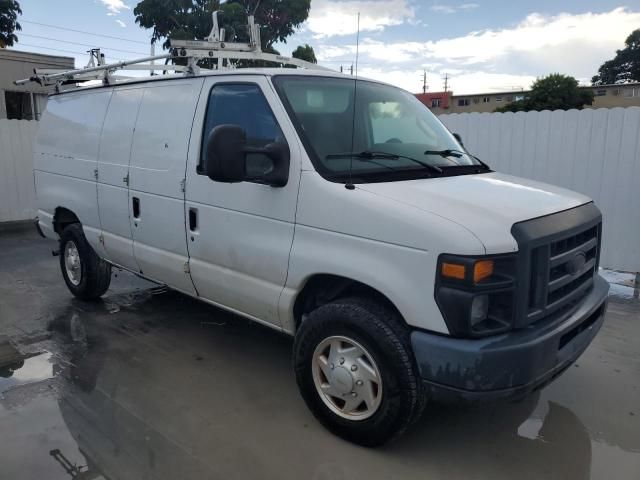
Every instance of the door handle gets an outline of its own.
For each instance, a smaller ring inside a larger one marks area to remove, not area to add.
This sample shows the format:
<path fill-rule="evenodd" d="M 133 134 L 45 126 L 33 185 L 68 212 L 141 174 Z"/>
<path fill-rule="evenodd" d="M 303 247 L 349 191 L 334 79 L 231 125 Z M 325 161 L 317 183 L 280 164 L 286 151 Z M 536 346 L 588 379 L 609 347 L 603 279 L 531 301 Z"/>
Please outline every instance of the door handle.
<path fill-rule="evenodd" d="M 138 197 L 132 197 L 132 201 L 133 215 L 134 218 L 139 219 L 140 217 L 140 201 Z"/>
<path fill-rule="evenodd" d="M 198 227 L 198 213 L 197 209 L 193 208 L 189 208 L 189 214 L 188 212 L 189 220 L 189 228 L 191 232 L 193 232 L 197 231 Z"/>

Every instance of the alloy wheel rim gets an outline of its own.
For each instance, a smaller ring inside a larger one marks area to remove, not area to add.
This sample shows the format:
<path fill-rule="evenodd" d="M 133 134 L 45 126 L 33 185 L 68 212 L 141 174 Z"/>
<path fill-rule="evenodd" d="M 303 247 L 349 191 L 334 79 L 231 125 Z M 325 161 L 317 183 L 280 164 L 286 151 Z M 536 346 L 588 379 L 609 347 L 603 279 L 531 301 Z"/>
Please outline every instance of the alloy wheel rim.
<path fill-rule="evenodd" d="M 66 243 L 64 251 L 64 257 L 65 267 L 68 279 L 74 286 L 78 286 L 82 280 L 81 261 L 77 247 L 74 242 L 70 240 Z"/>
<path fill-rule="evenodd" d="M 360 344 L 354 340 L 344 336 L 331 336 L 319 343 L 314 352 L 312 363 L 312 371 L 314 383 L 317 393 L 328 408 L 334 413 L 343 418 L 351 420 L 363 420 L 372 416 L 380 406 L 382 398 L 382 380 L 378 367 L 369 352 Z"/>

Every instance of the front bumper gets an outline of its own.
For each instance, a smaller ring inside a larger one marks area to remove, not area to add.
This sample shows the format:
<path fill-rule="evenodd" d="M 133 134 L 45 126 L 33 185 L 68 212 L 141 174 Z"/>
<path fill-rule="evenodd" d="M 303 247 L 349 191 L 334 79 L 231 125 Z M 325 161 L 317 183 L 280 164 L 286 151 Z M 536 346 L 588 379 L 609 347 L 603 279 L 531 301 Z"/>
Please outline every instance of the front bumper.
<path fill-rule="evenodd" d="M 460 339 L 416 331 L 411 333 L 411 342 L 420 373 L 430 397 L 445 400 L 478 400 L 521 397 L 549 383 L 573 363 L 589 345 L 603 324 L 609 284 L 599 276 L 595 277 L 591 292 L 585 297 L 578 307 L 563 318 L 539 322 L 521 330 L 516 330 L 500 335 L 478 339 Z"/>

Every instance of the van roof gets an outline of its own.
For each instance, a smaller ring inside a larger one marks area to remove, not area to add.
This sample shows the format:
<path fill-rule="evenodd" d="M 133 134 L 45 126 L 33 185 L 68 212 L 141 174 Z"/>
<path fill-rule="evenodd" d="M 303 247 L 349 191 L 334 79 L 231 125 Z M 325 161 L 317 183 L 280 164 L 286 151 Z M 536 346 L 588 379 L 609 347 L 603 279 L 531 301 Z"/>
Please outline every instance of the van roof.
<path fill-rule="evenodd" d="M 199 74 L 191 76 L 186 76 L 182 73 L 169 74 L 139 77 L 133 77 L 121 78 L 116 82 L 109 85 L 99 84 L 86 85 L 62 90 L 58 93 L 53 93 L 52 96 L 75 92 L 118 86 L 159 81 L 173 80 L 214 76 L 236 76 L 257 75 L 264 76 L 287 75 L 314 76 L 321 77 L 354 79 L 354 76 L 330 70 L 314 70 L 298 68 L 276 68 L 241 68 L 237 69 L 201 70 Z M 361 80 L 365 80 L 386 85 L 391 85 L 384 82 L 362 77 L 357 78 Z"/>

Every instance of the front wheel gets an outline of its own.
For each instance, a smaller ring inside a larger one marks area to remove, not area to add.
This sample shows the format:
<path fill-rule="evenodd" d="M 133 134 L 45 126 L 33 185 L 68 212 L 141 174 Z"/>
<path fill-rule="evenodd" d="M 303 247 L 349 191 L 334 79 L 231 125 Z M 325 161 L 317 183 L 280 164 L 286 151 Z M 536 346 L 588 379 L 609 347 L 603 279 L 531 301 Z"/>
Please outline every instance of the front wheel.
<path fill-rule="evenodd" d="M 323 425 L 336 434 L 352 442 L 367 446 L 378 446 L 402 434 L 410 424 L 420 416 L 424 405 L 424 395 L 411 352 L 408 330 L 396 312 L 391 309 L 367 299 L 352 298 L 334 301 L 313 311 L 303 323 L 297 333 L 294 348 L 294 363 L 298 385 L 306 404 Z"/>
<path fill-rule="evenodd" d="M 99 258 L 87 241 L 80 224 L 71 224 L 65 228 L 60 236 L 60 265 L 63 277 L 67 286 L 73 295 L 84 300 L 94 300 L 102 296 L 109 288 L 111 276 L 111 265 Z"/>

